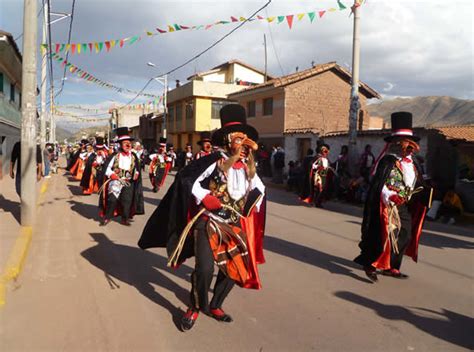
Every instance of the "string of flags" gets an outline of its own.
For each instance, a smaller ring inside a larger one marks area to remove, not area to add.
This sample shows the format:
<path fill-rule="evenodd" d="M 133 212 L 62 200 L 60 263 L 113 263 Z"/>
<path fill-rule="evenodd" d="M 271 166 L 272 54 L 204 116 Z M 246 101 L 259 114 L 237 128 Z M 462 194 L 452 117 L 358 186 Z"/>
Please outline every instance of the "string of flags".
<path fill-rule="evenodd" d="M 144 103 L 131 105 L 127 105 L 120 107 L 116 109 L 123 110 L 139 110 L 156 111 L 158 108 L 163 102 L 163 96 L 161 96 L 149 101 Z"/>
<path fill-rule="evenodd" d="M 75 74 L 80 78 L 90 83 L 96 84 L 102 87 L 108 88 L 116 91 L 120 93 L 122 92 L 126 92 L 148 97 L 156 97 L 158 96 L 148 93 L 140 93 L 131 89 L 123 88 L 113 85 L 107 82 L 101 80 L 84 70 L 69 62 L 61 56 L 55 53 L 51 53 L 51 57 L 57 61 L 57 62 L 61 63 L 63 67 L 67 67 L 71 73 Z"/>
<path fill-rule="evenodd" d="M 65 112 L 58 109 L 57 108 L 55 105 L 52 110 L 52 113 L 57 116 L 74 118 L 88 121 L 105 121 L 109 118 L 99 118 L 91 119 L 86 116 L 82 115 L 77 115 L 69 112 Z M 102 114 L 100 115 L 107 115 L 108 113 L 106 112 Z"/>
<path fill-rule="evenodd" d="M 106 113 L 107 111 L 108 110 L 93 108 L 88 108 L 78 105 L 57 105 L 53 107 L 55 108 L 54 109 L 58 108 L 71 109 L 84 111 L 93 113 L 97 114 L 100 112 Z"/>
<path fill-rule="evenodd" d="M 157 27 L 153 30 L 146 30 L 144 35 L 140 34 L 120 39 L 112 39 L 104 41 L 83 43 L 54 43 L 51 45 L 53 53 L 68 53 L 73 55 L 77 54 L 110 52 L 112 49 L 121 48 L 132 45 L 136 43 L 144 38 L 187 30 L 208 30 L 215 27 L 240 22 L 247 21 L 246 17 L 238 16 L 230 16 L 230 19 L 217 21 L 212 23 L 200 25 L 193 25 L 193 26 L 175 23 L 160 27 Z M 312 23 L 318 18 L 320 19 L 328 13 L 350 9 L 352 8 L 343 4 L 341 0 L 337 0 L 337 7 L 331 7 L 327 9 L 302 13 L 265 17 L 258 15 L 254 18 L 248 20 L 249 22 L 258 21 L 264 21 L 271 24 L 279 24 L 286 23 L 291 31 L 294 24 L 305 19 Z M 48 44 L 41 44 L 43 50 L 48 50 Z M 360 6 L 364 0 L 358 0 L 356 7 Z"/>

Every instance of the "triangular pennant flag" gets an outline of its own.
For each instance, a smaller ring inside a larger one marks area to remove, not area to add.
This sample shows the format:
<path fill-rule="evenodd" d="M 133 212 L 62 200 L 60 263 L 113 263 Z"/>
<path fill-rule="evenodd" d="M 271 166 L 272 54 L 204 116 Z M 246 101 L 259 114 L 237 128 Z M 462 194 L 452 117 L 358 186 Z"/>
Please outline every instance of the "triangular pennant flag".
<path fill-rule="evenodd" d="M 214 25 L 210 24 L 205 26 L 205 30 L 206 30 L 212 27 Z"/>
<path fill-rule="evenodd" d="M 136 41 L 140 39 L 141 38 L 137 35 L 133 37 L 132 37 L 129 42 L 129 45 L 131 45 L 136 42 Z"/>
<path fill-rule="evenodd" d="M 71 44 L 71 53 L 74 54 L 76 49 L 76 44 Z"/>
<path fill-rule="evenodd" d="M 284 21 L 285 20 L 285 16 L 279 16 L 277 17 L 278 21 L 278 24 Z"/>
<path fill-rule="evenodd" d="M 306 13 L 299 13 L 301 14 L 297 14 L 297 17 L 300 22 L 303 18 L 304 18 L 305 14 Z"/>
<path fill-rule="evenodd" d="M 174 27 L 173 27 L 170 25 L 168 25 L 168 32 L 174 32 L 175 31 Z"/>
<path fill-rule="evenodd" d="M 88 43 L 88 44 L 91 54 L 93 51 L 94 44 L 92 43 Z"/>
<path fill-rule="evenodd" d="M 66 44 L 65 50 L 66 54 L 70 49 L 71 45 L 70 44 Z"/>
<path fill-rule="evenodd" d="M 246 21 L 246 18 L 245 18 L 241 16 L 239 19 L 241 22 Z"/>
<path fill-rule="evenodd" d="M 177 24 L 175 24 L 173 25 L 176 31 L 182 30 L 181 29 L 181 27 Z"/>
<path fill-rule="evenodd" d="M 343 4 L 342 4 L 341 0 L 337 0 L 338 5 L 340 10 L 342 10 L 346 9 L 346 6 Z"/>
<path fill-rule="evenodd" d="M 61 45 L 60 44 L 56 44 L 55 47 L 55 52 L 58 53 L 60 49 Z"/>
<path fill-rule="evenodd" d="M 111 45 L 110 41 L 106 41 L 105 44 L 107 53 L 108 51 L 109 53 L 111 46 Z"/>
<path fill-rule="evenodd" d="M 116 43 L 116 42 L 117 41 L 113 40 L 111 41 L 110 42 L 111 48 L 114 48 Z"/>
<path fill-rule="evenodd" d="M 71 63 L 67 63 L 66 66 L 69 67 L 72 65 Z"/>
<path fill-rule="evenodd" d="M 270 23 L 274 21 L 276 17 L 272 16 L 274 17 L 269 17 L 268 16 L 267 21 Z"/>
<path fill-rule="evenodd" d="M 319 11 L 319 17 L 322 18 L 326 11 L 322 10 L 324 11 Z"/>
<path fill-rule="evenodd" d="M 266 19 L 265 18 L 259 15 L 257 15 L 257 19 L 260 20 Z"/>
<path fill-rule="evenodd" d="M 82 46 L 81 52 L 82 50 L 85 54 L 87 51 L 87 44 L 83 43 L 82 45 L 80 44 L 78 45 Z"/>
<path fill-rule="evenodd" d="M 294 15 L 287 15 L 286 18 L 289 28 L 291 29 L 292 27 Z"/>
<path fill-rule="evenodd" d="M 329 8 L 328 10 L 329 12 L 333 12 L 338 11 L 334 8 Z"/>
<path fill-rule="evenodd" d="M 153 33 L 149 31 L 146 31 L 147 36 L 153 36 Z"/>
<path fill-rule="evenodd" d="M 231 21 L 234 22 L 238 22 L 239 20 L 235 17 L 231 16 Z"/>
<path fill-rule="evenodd" d="M 316 14 L 314 13 L 316 12 L 309 12 L 308 15 L 309 18 L 311 23 L 312 23 L 314 19 Z"/>
<path fill-rule="evenodd" d="M 200 25 L 196 27 L 196 31 L 197 30 L 204 28 L 204 25 Z"/>
<path fill-rule="evenodd" d="M 167 32 L 166 30 L 159 29 L 161 28 L 156 28 L 157 31 L 162 34 L 164 33 L 168 33 Z"/>
<path fill-rule="evenodd" d="M 180 27 L 182 30 L 186 30 L 190 28 L 191 27 L 181 25 Z"/>
<path fill-rule="evenodd" d="M 122 48 L 124 44 L 124 39 L 120 39 L 120 48 Z"/>
<path fill-rule="evenodd" d="M 63 52 L 66 46 L 65 44 L 61 44 L 60 51 L 61 52 Z"/>

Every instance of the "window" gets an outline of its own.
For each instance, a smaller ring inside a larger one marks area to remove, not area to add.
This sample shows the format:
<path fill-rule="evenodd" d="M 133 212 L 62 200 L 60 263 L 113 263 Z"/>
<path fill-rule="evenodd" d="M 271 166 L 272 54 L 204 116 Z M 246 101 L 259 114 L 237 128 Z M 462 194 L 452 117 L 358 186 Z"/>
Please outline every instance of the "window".
<path fill-rule="evenodd" d="M 194 113 L 194 104 L 193 100 L 191 100 L 186 102 L 185 110 L 185 114 L 186 120 L 190 120 L 193 119 Z"/>
<path fill-rule="evenodd" d="M 263 115 L 265 116 L 272 115 L 273 113 L 273 98 L 267 98 L 263 100 Z"/>
<path fill-rule="evenodd" d="M 0 93 L 3 93 L 4 92 L 4 88 L 3 86 L 4 82 L 3 73 L 0 73 Z"/>
<path fill-rule="evenodd" d="M 15 101 L 15 86 L 12 84 L 10 84 L 10 101 L 13 102 Z"/>
<path fill-rule="evenodd" d="M 212 110 L 211 115 L 212 119 L 220 119 L 220 109 L 225 106 L 229 104 L 231 104 L 231 102 L 222 100 L 213 100 L 212 103 Z"/>
<path fill-rule="evenodd" d="M 248 102 L 247 103 L 247 117 L 255 117 L 256 115 L 256 102 L 254 101 L 250 101 Z"/>

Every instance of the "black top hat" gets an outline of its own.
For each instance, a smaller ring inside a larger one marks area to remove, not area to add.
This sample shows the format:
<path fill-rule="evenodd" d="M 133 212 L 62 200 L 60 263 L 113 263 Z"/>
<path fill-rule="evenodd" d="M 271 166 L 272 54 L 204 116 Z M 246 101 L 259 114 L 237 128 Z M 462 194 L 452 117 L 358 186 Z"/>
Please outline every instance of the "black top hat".
<path fill-rule="evenodd" d="M 397 138 L 407 138 L 415 141 L 419 141 L 419 137 L 413 135 L 412 124 L 412 114 L 409 112 L 396 112 L 391 114 L 391 128 L 392 130 L 391 135 L 384 138 L 385 141 L 390 142 Z"/>
<path fill-rule="evenodd" d="M 174 149 L 174 145 L 172 143 L 168 143 L 166 144 L 167 148 L 168 149 Z"/>
<path fill-rule="evenodd" d="M 320 143 L 322 144 L 319 144 L 317 149 L 317 153 L 320 153 L 321 152 L 323 148 L 327 148 L 325 149 L 330 150 L 330 146 L 329 145 L 325 143 Z"/>
<path fill-rule="evenodd" d="M 159 142 L 160 147 L 166 147 L 166 145 L 167 139 L 163 137 L 160 137 Z"/>
<path fill-rule="evenodd" d="M 212 144 L 215 144 L 221 146 L 226 144 L 225 138 L 229 133 L 236 132 L 240 132 L 244 133 L 251 139 L 255 142 L 259 141 L 258 140 L 258 134 L 257 130 L 253 127 L 247 124 L 246 118 L 246 114 L 245 110 L 241 105 L 237 104 L 230 104 L 221 108 L 220 112 L 221 128 L 215 131 L 212 136 Z"/>
<path fill-rule="evenodd" d="M 102 137 L 96 137 L 96 143 L 95 147 L 98 148 L 103 148 L 104 146 L 104 138 Z"/>
<path fill-rule="evenodd" d="M 204 131 L 200 133 L 200 139 L 197 143 L 197 144 L 203 146 L 201 145 L 205 142 L 211 142 L 211 132 L 209 131 Z"/>
<path fill-rule="evenodd" d="M 81 140 L 80 144 L 83 145 L 85 145 L 89 143 L 90 142 L 86 139 L 81 139 Z"/>
<path fill-rule="evenodd" d="M 129 131 L 128 127 L 120 127 L 115 130 L 117 137 L 117 142 L 120 142 L 126 140 L 134 140 L 134 138 L 130 136 L 129 135 Z"/>

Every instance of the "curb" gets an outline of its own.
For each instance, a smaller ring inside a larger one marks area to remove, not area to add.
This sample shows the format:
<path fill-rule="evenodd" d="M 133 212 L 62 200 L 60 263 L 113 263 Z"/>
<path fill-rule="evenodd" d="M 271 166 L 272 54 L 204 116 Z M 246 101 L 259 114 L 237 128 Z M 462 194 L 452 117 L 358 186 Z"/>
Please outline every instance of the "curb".
<path fill-rule="evenodd" d="M 19 236 L 16 240 L 12 250 L 10 253 L 6 266 L 0 278 L 0 308 L 6 304 L 6 287 L 9 282 L 13 280 L 16 280 L 21 273 L 28 254 L 29 249 L 33 235 L 33 226 L 20 226 Z M 37 200 L 36 207 L 38 210 L 38 205 L 41 203 L 43 196 L 46 192 L 48 187 L 48 180 L 44 180 L 40 189 L 40 194 Z"/>

